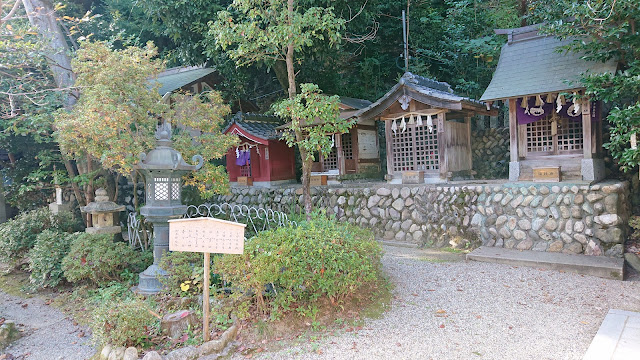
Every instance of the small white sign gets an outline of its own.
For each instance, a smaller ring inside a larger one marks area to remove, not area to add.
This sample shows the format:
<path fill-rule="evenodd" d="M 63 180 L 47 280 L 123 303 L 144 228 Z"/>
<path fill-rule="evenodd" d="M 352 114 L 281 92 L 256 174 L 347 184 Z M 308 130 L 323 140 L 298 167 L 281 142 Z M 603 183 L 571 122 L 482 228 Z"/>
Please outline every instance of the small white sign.
<path fill-rule="evenodd" d="M 357 137 L 359 156 L 360 159 L 377 159 L 379 156 L 378 152 L 377 139 L 377 133 L 375 130 L 371 130 L 357 129 Z"/>
<path fill-rule="evenodd" d="M 637 148 L 637 138 L 636 133 L 632 133 L 634 134 L 631 134 L 631 149 L 636 150 Z"/>
<path fill-rule="evenodd" d="M 169 251 L 176 251 L 212 253 L 233 254 L 242 254 L 244 250 L 244 232 L 246 225 L 239 223 L 207 217 L 202 218 L 182 219 L 169 220 Z"/>

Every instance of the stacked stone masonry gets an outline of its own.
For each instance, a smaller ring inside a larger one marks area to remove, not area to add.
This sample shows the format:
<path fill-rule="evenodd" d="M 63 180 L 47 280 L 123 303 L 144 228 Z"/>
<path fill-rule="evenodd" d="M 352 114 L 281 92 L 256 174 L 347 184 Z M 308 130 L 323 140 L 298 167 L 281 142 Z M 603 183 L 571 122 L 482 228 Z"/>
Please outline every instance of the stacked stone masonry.
<path fill-rule="evenodd" d="M 411 185 L 363 184 L 358 187 L 312 187 L 312 200 L 315 207 L 324 209 L 338 219 L 373 229 L 379 238 L 436 247 L 452 246 L 460 248 L 484 245 L 517 249 L 621 257 L 627 229 L 628 209 L 628 182 L 605 182 L 596 185 L 568 184 L 511 183 L 467 185 Z M 291 213 L 300 213 L 302 200 L 301 188 L 233 188 L 230 195 L 220 196 L 216 201 L 271 209 Z"/>
<path fill-rule="evenodd" d="M 491 128 L 489 129 L 481 129 L 473 130 L 473 141 L 471 142 L 473 167 L 477 179 L 504 179 L 508 178 L 509 151 L 509 128 Z"/>

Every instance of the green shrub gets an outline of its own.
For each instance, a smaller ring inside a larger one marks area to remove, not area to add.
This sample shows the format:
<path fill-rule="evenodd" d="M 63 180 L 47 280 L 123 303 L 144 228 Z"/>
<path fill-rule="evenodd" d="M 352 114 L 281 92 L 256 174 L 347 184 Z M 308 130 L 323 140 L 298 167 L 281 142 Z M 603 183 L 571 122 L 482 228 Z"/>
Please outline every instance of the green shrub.
<path fill-rule="evenodd" d="M 79 282 L 86 282 L 96 284 L 103 284 L 112 281 L 119 281 L 125 272 L 140 272 L 148 265 L 149 255 L 131 249 L 128 244 L 121 242 L 113 242 L 113 235 L 103 234 L 98 235 L 85 233 L 78 233 L 72 242 L 69 254 L 62 260 L 62 269 L 67 280 L 74 283 Z"/>
<path fill-rule="evenodd" d="M 93 337 L 93 341 L 99 345 L 103 345 L 108 343 L 117 346 L 144 346 L 149 344 L 149 340 L 157 331 L 157 319 L 151 314 L 151 308 L 148 303 L 140 299 L 135 298 L 131 299 L 119 299 L 105 302 L 98 307 L 90 324 Z"/>
<path fill-rule="evenodd" d="M 323 299 L 329 300 L 332 305 L 336 305 L 362 291 L 375 288 L 381 280 L 381 249 L 370 231 L 342 222 L 338 222 L 316 212 L 310 221 L 301 223 L 297 228 L 289 227 L 262 232 L 246 244 L 244 255 L 225 255 L 216 261 L 216 271 L 242 291 L 235 293 L 250 293 L 258 306 L 265 311 L 269 311 L 274 319 L 294 307 L 304 314 L 309 311 L 313 312 L 314 307 Z"/>
<path fill-rule="evenodd" d="M 159 280 L 164 286 L 164 291 L 168 294 L 176 296 L 194 292 L 193 286 L 189 286 L 184 292 L 180 286 L 187 281 L 193 281 L 195 276 L 196 271 L 203 272 L 203 253 L 181 252 L 171 252 L 164 255 L 160 262 L 160 267 L 167 272 L 167 276 Z"/>
<path fill-rule="evenodd" d="M 83 224 L 70 213 L 62 213 L 54 216 L 47 208 L 41 208 L 35 210 L 23 213 L 12 219 L 4 223 L 0 224 L 0 260 L 12 264 L 19 262 L 35 244 L 37 235 L 45 229 L 57 230 L 63 232 L 72 232 L 81 230 Z"/>
<path fill-rule="evenodd" d="M 28 255 L 29 259 L 30 282 L 32 286 L 36 288 L 57 286 L 63 278 L 62 263 L 63 258 L 68 254 L 71 242 L 75 235 L 53 230 L 47 229 L 37 235 L 34 247 L 30 251 Z"/>

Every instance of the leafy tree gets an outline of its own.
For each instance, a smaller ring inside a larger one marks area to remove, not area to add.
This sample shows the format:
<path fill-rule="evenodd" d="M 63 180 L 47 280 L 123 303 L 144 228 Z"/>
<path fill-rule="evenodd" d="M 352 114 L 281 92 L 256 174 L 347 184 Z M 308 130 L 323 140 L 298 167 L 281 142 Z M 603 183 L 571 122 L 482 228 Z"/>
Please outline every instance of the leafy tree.
<path fill-rule="evenodd" d="M 611 125 L 609 142 L 604 145 L 618 162 L 622 170 L 628 171 L 640 164 L 640 149 L 632 149 L 630 145 L 630 136 L 640 133 L 640 60 L 640 31 L 637 26 L 640 22 L 640 8 L 635 0 L 601 1 L 584 1 L 566 0 L 549 9 L 547 16 L 552 21 L 545 31 L 561 37 L 576 36 L 575 40 L 568 46 L 568 50 L 582 52 L 586 60 L 598 61 L 617 60 L 619 70 L 614 74 L 584 74 L 582 81 L 586 87 L 586 96 L 596 100 L 602 100 L 610 103 L 614 106 L 607 118 Z M 562 13 L 562 17 L 558 19 L 558 13 Z"/>
<path fill-rule="evenodd" d="M 257 62 L 272 65 L 279 61 L 285 61 L 286 67 L 288 90 L 288 100 L 274 108 L 279 115 L 290 115 L 291 123 L 288 130 L 292 133 L 287 137 L 289 146 L 300 144 L 299 149 L 302 160 L 302 178 L 305 213 L 309 219 L 312 211 L 310 191 L 310 177 L 314 154 L 312 148 L 322 153 L 329 153 L 331 144 L 326 135 L 346 131 L 350 125 L 341 123 L 338 107 L 335 98 L 329 99 L 321 95 L 317 86 L 306 85 L 298 97 L 295 64 L 303 62 L 302 51 L 313 46 L 317 41 L 324 41 L 336 46 L 340 41 L 345 20 L 336 17 L 332 8 L 311 7 L 304 9 L 298 0 L 274 0 L 267 3 L 257 0 L 234 0 L 231 6 L 235 11 L 235 15 L 227 11 L 220 11 L 216 22 L 210 24 L 209 34 L 224 51 L 241 66 Z M 311 125 L 315 122 L 321 124 L 312 129 Z"/>
<path fill-rule="evenodd" d="M 76 157 L 90 156 L 99 160 L 103 167 L 128 175 L 139 160 L 138 155 L 154 147 L 156 128 L 160 117 L 174 123 L 174 146 L 186 159 L 198 153 L 207 161 L 223 156 L 227 149 L 234 144 L 237 138 L 220 134 L 223 117 L 229 113 L 229 107 L 222 104 L 220 95 L 216 92 L 210 92 L 203 97 L 180 94 L 172 96 L 170 105 L 164 102 L 157 90 L 160 84 L 150 87 L 148 82 L 164 69 L 164 62 L 153 58 L 157 55 L 157 49 L 150 43 L 145 48 L 129 47 L 122 50 L 114 50 L 105 42 L 83 42 L 72 63 L 77 75 L 77 84 L 82 90 L 82 96 L 71 111 L 61 110 L 56 115 L 57 139 L 63 148 Z M 217 192 L 224 192 L 226 178 L 223 168 L 207 163 L 202 172 L 188 179 L 187 183 L 198 187 L 207 198 Z M 192 138 L 191 132 L 200 132 L 195 142 Z"/>

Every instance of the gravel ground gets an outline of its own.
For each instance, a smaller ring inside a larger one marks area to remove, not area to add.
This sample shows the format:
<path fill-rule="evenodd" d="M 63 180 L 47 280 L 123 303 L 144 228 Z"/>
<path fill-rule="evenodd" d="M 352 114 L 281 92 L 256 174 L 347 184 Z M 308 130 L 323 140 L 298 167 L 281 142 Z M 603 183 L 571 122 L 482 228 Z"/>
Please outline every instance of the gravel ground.
<path fill-rule="evenodd" d="M 23 336 L 4 350 L 0 350 L 0 354 L 7 353 L 12 355 L 17 359 L 40 360 L 55 360 L 59 359 L 72 360 L 88 359 L 95 353 L 95 349 L 89 344 L 88 330 L 80 326 L 74 326 L 72 321 L 65 316 L 62 312 L 46 304 L 42 299 L 36 298 L 25 299 L 9 295 L 0 290 L 0 316 L 13 321 L 22 332 Z"/>
<path fill-rule="evenodd" d="M 395 284 L 394 298 L 391 310 L 380 319 L 366 321 L 362 330 L 350 332 L 341 331 L 333 336 L 324 336 L 318 341 L 305 340 L 278 352 L 253 354 L 253 358 L 266 359 L 525 359 L 581 359 L 610 308 L 634 311 L 640 311 L 640 282 L 636 277 L 624 282 L 541 269 L 475 262 L 465 262 L 462 255 L 385 246 L 384 268 Z M 236 354 L 234 358 L 241 359 L 242 355 Z"/>

